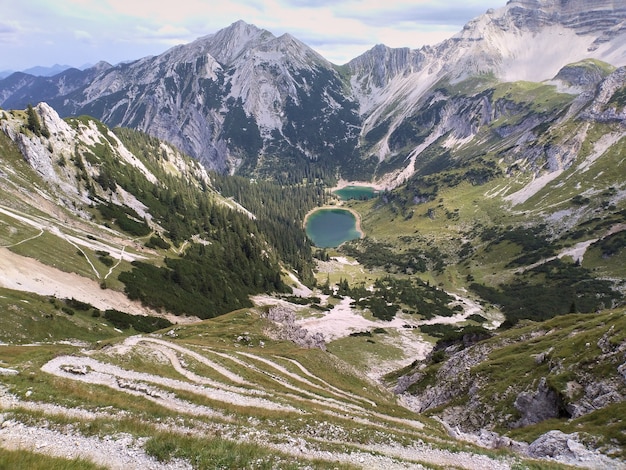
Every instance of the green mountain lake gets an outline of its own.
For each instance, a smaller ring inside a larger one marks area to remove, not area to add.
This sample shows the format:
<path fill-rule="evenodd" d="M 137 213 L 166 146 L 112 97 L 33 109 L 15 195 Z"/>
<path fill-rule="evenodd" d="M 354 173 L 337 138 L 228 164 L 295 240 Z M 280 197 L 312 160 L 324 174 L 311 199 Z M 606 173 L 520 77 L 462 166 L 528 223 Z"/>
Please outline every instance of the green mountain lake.
<path fill-rule="evenodd" d="M 375 196 L 379 192 L 375 188 L 366 186 L 360 186 L 350 185 L 333 191 L 333 193 L 343 200 L 348 200 L 353 199 L 362 200 L 369 199 Z"/>
<path fill-rule="evenodd" d="M 346 241 L 360 238 L 362 234 L 357 228 L 357 218 L 350 210 L 332 208 L 334 209 L 318 209 L 310 213 L 306 220 L 305 229 L 308 236 L 317 248 L 325 248 L 336 247 Z"/>

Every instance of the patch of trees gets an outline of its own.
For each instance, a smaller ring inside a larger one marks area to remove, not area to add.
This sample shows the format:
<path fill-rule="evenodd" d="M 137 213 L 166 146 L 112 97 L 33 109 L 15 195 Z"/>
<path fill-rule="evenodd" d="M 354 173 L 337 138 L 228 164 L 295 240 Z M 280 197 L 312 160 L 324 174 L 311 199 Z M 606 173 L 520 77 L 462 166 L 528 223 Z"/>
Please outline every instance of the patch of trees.
<path fill-rule="evenodd" d="M 90 304 L 83 302 L 73 298 L 67 299 L 58 299 L 55 297 L 50 297 L 49 301 L 57 308 L 69 315 L 74 315 L 76 310 L 81 311 L 87 311 L 94 308 Z"/>
<path fill-rule="evenodd" d="M 448 149 L 440 145 L 438 141 L 423 151 L 415 164 L 415 173 L 403 186 L 392 191 L 382 193 L 379 198 L 381 204 L 390 206 L 393 212 L 406 217 L 415 205 L 434 200 L 442 187 L 454 187 L 464 182 L 468 182 L 473 185 L 482 185 L 495 178 L 502 175 L 502 171 L 498 166 L 495 160 L 489 158 L 485 155 L 469 159 L 455 158 Z M 393 169 L 393 161 L 381 163 L 381 169 L 389 170 Z M 404 162 L 404 158 L 399 161 Z"/>
<path fill-rule="evenodd" d="M 173 325 L 169 320 L 161 317 L 138 315 L 133 315 L 113 309 L 105 310 L 103 317 L 114 327 L 123 330 L 134 328 L 137 332 L 150 333 L 165 328 L 167 328 Z M 74 315 L 76 311 L 85 312 L 92 311 L 92 317 L 96 318 L 101 316 L 101 312 L 90 304 L 73 298 L 59 299 L 51 296 L 50 301 L 55 307 L 60 309 L 65 313 L 69 315 Z"/>
<path fill-rule="evenodd" d="M 389 138 L 389 143 L 390 149 L 394 152 L 403 152 L 408 153 L 408 149 L 412 149 L 424 142 L 427 136 L 431 133 L 433 128 L 441 121 L 441 114 L 447 103 L 446 99 L 427 104 L 429 105 L 423 108 L 416 114 L 405 120 L 392 132 Z"/>
<path fill-rule="evenodd" d="M 237 149 L 245 154 L 247 160 L 252 162 L 252 166 L 256 166 L 256 161 L 263 145 L 263 141 L 258 127 L 255 120 L 252 116 L 248 116 L 243 108 L 243 103 L 241 98 L 235 99 L 231 97 L 226 103 L 228 111 L 224 118 L 223 128 L 221 137 L 225 140 L 229 142 L 230 146 Z"/>
<path fill-rule="evenodd" d="M 157 234 L 158 235 L 151 236 L 149 240 L 145 244 L 146 247 L 154 249 L 158 248 L 161 249 L 166 250 L 168 249 L 172 246 L 162 238 Z"/>
<path fill-rule="evenodd" d="M 433 324 L 431 325 L 420 325 L 420 331 L 433 337 L 438 338 L 433 351 L 443 350 L 453 345 L 460 345 L 464 348 L 471 346 L 471 345 L 489 338 L 493 336 L 493 333 L 481 326 L 473 325 L 467 325 L 460 327 L 454 325 L 442 324 Z"/>
<path fill-rule="evenodd" d="M 188 314 L 207 319 L 250 304 L 248 295 L 264 292 L 289 290 L 281 280 L 280 256 L 284 253 L 274 243 L 288 245 L 292 240 L 283 240 L 277 235 L 264 233 L 265 226 L 241 212 L 227 207 L 214 196 L 203 179 L 186 178 L 166 173 L 158 161 L 165 158 L 160 141 L 144 134 L 126 129 L 116 129 L 115 132 L 129 149 L 154 173 L 160 183 L 153 184 L 135 167 L 112 160 L 105 160 L 108 169 L 118 185 L 133 195 L 146 206 L 156 222 L 163 227 L 168 238 L 176 246 L 196 235 L 206 243 L 191 243 L 179 259 L 166 259 L 165 266 L 159 267 L 140 262 L 134 262 L 132 271 L 121 273 L 119 278 L 124 284 L 128 296 L 156 309 L 163 308 L 175 314 Z M 104 217 L 114 220 L 119 225 L 138 218 L 129 209 L 109 203 L 102 203 L 97 206 Z M 170 245 L 159 236 L 154 236 L 148 241 L 149 245 L 165 249 Z M 149 231 L 137 232 L 125 225 L 123 229 L 130 233 L 148 235 Z M 283 229 L 281 237 L 290 238 L 292 232 Z M 291 247 L 294 252 L 301 246 Z M 195 163 L 189 160 L 189 167 Z"/>
<path fill-rule="evenodd" d="M 486 250 L 491 250 L 495 245 L 508 242 L 518 245 L 521 249 L 522 254 L 509 262 L 507 267 L 525 266 L 556 255 L 556 250 L 546 233 L 546 226 L 542 224 L 537 226 L 527 227 L 515 227 L 509 226 L 503 229 L 495 227 L 491 227 L 484 230 L 481 235 L 481 240 L 489 242 Z"/>
<path fill-rule="evenodd" d="M 169 327 L 173 325 L 169 320 L 161 317 L 136 315 L 132 315 L 113 309 L 109 309 L 104 312 L 104 318 L 115 327 L 121 330 L 132 328 L 139 332 L 146 333 L 151 333 L 155 331 Z"/>
<path fill-rule="evenodd" d="M 345 243 L 340 247 L 340 251 L 356 259 L 368 269 L 379 267 L 390 273 L 399 273 L 412 274 L 418 272 L 426 272 L 428 269 L 436 271 L 443 271 L 446 256 L 441 251 L 434 247 L 427 251 L 415 248 L 408 248 L 402 251 L 395 250 L 392 245 L 374 241 L 367 237 L 366 238 Z"/>
<path fill-rule="evenodd" d="M 286 292 L 289 288 L 282 282 L 279 265 L 273 259 L 265 255 L 258 241 L 245 230 L 237 231 L 231 230 L 227 232 L 219 232 L 220 238 L 209 244 L 193 244 L 188 247 L 183 257 L 179 259 L 166 258 L 164 267 L 158 267 L 144 262 L 132 262 L 134 270 L 120 274 L 119 278 L 125 285 L 125 291 L 130 298 L 140 300 L 145 304 L 156 309 L 163 308 L 177 315 L 185 314 L 194 315 L 204 319 L 214 317 L 236 309 L 252 306 L 248 295 L 264 292 Z"/>
<path fill-rule="evenodd" d="M 512 282 L 495 287 L 476 283 L 471 284 L 470 288 L 481 297 L 494 304 L 499 305 L 506 318 L 502 328 L 510 327 L 522 319 L 541 321 L 560 315 L 570 313 L 590 313 L 605 308 L 610 308 L 614 302 L 624 297 L 614 289 L 612 281 L 593 278 L 593 272 L 580 266 L 555 259 L 527 271 Z"/>
<path fill-rule="evenodd" d="M 46 125 L 42 125 L 36 111 L 30 103 L 26 109 L 27 119 L 26 128 L 32 132 L 37 136 L 42 136 L 46 138 L 50 138 L 50 133 Z"/>
<path fill-rule="evenodd" d="M 383 138 L 387 133 L 389 129 L 391 121 L 389 119 L 384 121 L 369 131 L 365 134 L 364 138 L 366 145 L 371 146 L 373 145 Z"/>
<path fill-rule="evenodd" d="M 616 254 L 621 250 L 626 247 L 626 231 L 620 231 L 599 240 L 591 245 L 591 247 L 596 247 L 600 249 L 603 257 L 607 258 L 612 256 Z"/>
<path fill-rule="evenodd" d="M 110 256 L 110 253 L 102 250 L 96 250 L 96 255 L 98 255 L 98 258 L 105 266 L 110 267 L 114 265 L 115 264 L 115 260 Z"/>
<path fill-rule="evenodd" d="M 436 288 L 416 277 L 408 279 L 398 279 L 388 276 L 376 280 L 372 290 L 367 289 L 363 283 L 350 287 L 347 279 L 341 279 L 338 284 L 337 294 L 341 296 L 345 295 L 354 298 L 353 306 L 369 309 L 374 317 L 387 321 L 392 320 L 398 311 L 413 314 L 418 314 L 427 319 L 437 316 L 443 316 L 448 317 L 453 315 L 463 308 L 459 306 L 451 308 L 449 304 L 455 299 L 444 291 Z"/>
<path fill-rule="evenodd" d="M 328 197 L 322 184 L 279 185 L 268 181 L 255 181 L 243 177 L 211 174 L 215 189 L 224 196 L 233 198 L 257 217 L 256 221 L 259 231 L 263 233 L 270 245 L 274 247 L 279 257 L 299 274 L 301 280 L 308 285 L 313 285 L 315 281 L 313 274 L 314 263 L 311 243 L 307 236 L 303 226 L 304 217 L 310 210 L 325 203 Z"/>
<path fill-rule="evenodd" d="M 143 219 L 130 207 L 117 205 L 110 202 L 103 202 L 96 205 L 96 208 L 100 213 L 104 219 L 111 221 L 117 224 L 120 229 L 129 234 L 136 237 L 140 237 L 148 235 L 151 231 L 151 230 L 146 221 Z"/>

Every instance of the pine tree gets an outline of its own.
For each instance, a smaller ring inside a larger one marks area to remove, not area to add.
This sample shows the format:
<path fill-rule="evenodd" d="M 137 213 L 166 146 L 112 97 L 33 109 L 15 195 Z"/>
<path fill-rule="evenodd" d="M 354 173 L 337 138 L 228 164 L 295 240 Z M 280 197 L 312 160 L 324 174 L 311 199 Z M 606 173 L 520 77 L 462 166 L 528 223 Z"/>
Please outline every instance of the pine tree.
<path fill-rule="evenodd" d="M 38 115 L 30 103 L 27 108 L 27 128 L 35 134 L 35 135 L 40 136 L 41 134 L 41 126 Z"/>

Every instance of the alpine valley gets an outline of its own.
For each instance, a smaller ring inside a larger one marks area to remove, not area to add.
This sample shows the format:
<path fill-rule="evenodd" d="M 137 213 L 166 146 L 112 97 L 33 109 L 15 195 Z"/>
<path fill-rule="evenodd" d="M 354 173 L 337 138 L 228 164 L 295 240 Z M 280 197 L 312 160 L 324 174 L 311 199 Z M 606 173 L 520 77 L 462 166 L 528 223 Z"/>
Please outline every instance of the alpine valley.
<path fill-rule="evenodd" d="M 381 44 L 343 65 L 334 65 L 291 35 L 276 36 L 243 21 L 162 54 L 116 65 L 101 62 L 85 70 L 69 69 L 50 77 L 12 73 L 0 85 L 0 469 L 222 469 L 410 469 L 437 468 L 494 469 L 626 468 L 626 0 L 513 0 L 469 22 L 457 35 L 433 47 L 391 49 Z M 362 237 L 328 250 L 314 247 L 304 231 L 307 215 L 320 207 L 347 209 L 356 215 Z M 376 188 L 370 199 L 342 200 L 332 191 L 352 185 Z"/>

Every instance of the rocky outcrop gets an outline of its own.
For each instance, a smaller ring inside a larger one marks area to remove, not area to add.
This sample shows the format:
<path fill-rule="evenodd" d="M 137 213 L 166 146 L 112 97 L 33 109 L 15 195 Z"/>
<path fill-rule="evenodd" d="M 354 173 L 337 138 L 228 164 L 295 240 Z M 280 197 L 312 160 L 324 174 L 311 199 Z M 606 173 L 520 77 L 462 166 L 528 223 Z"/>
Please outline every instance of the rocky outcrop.
<path fill-rule="evenodd" d="M 417 383 L 424 377 L 423 373 L 419 372 L 400 378 L 394 391 L 398 394 L 404 394 L 403 399 L 410 402 L 410 407 L 418 412 L 423 412 L 450 402 L 456 398 L 467 394 L 475 384 L 475 378 L 470 372 L 471 368 L 486 359 L 493 348 L 479 343 L 473 347 L 463 350 L 451 356 L 441 367 L 437 372 L 435 380 L 436 386 L 427 388 L 418 393 L 406 393 L 410 386 Z"/>
<path fill-rule="evenodd" d="M 606 74 L 605 70 L 595 62 L 591 61 L 584 61 L 579 63 L 568 65 L 561 69 L 554 79 L 562 82 L 569 86 L 578 88 L 582 90 L 595 90 L 596 86 L 605 78 Z"/>
<path fill-rule="evenodd" d="M 350 70 L 355 80 L 361 83 L 362 89 L 372 92 L 377 88 L 380 89 L 387 85 L 392 78 L 399 74 L 409 74 L 423 66 L 426 56 L 423 51 L 406 48 L 391 48 L 380 43 L 360 56 L 350 61 L 346 65 Z"/>
<path fill-rule="evenodd" d="M 578 433 L 566 434 L 555 429 L 544 434 L 530 444 L 525 452 L 528 456 L 536 458 L 550 459 L 562 463 L 570 465 L 581 466 L 592 469 L 622 469 L 626 468 L 626 464 L 617 460 L 609 458 L 593 449 L 590 449 L 582 442 Z"/>
<path fill-rule="evenodd" d="M 553 459 L 563 463 L 591 468 L 624 468 L 624 462 L 611 460 L 616 443 L 594 429 L 598 414 L 591 415 L 626 401 L 626 341 L 623 336 L 624 312 L 619 311 L 589 315 L 573 315 L 569 320 L 564 316 L 541 323 L 518 327 L 457 352 L 451 348 L 445 349 L 445 355 L 415 363 L 413 370 L 398 380 L 395 391 L 406 405 L 415 411 L 433 413 L 445 423 L 451 435 L 490 448 L 508 448 L 532 457 Z M 553 430 L 531 443 L 517 442 L 496 433 L 497 429 L 512 429 L 544 423 L 548 420 L 566 425 L 574 419 L 585 438 Z M 618 432 L 612 423 L 607 423 L 612 432 Z"/>
<path fill-rule="evenodd" d="M 562 413 L 563 406 L 557 393 L 547 385 L 545 377 L 542 377 L 535 392 L 521 392 L 515 400 L 514 407 L 520 412 L 521 416 L 519 420 L 512 424 L 512 427 L 521 427 L 535 424 L 548 419 L 559 417 Z"/>
<path fill-rule="evenodd" d="M 620 97 L 626 85 L 626 67 L 621 67 L 604 79 L 599 86 L 595 98 L 587 110 L 581 114 L 581 118 L 601 122 L 618 122 L 622 124 L 626 124 L 626 100 Z"/>
<path fill-rule="evenodd" d="M 312 334 L 307 330 L 297 325 L 295 321 L 296 320 L 295 313 L 289 308 L 282 306 L 274 306 L 265 314 L 265 318 L 275 323 L 278 327 L 278 335 L 280 339 L 291 341 L 300 346 L 306 348 L 316 348 L 326 351 L 326 346 L 325 339 L 321 333 Z"/>

